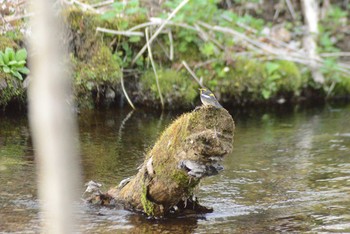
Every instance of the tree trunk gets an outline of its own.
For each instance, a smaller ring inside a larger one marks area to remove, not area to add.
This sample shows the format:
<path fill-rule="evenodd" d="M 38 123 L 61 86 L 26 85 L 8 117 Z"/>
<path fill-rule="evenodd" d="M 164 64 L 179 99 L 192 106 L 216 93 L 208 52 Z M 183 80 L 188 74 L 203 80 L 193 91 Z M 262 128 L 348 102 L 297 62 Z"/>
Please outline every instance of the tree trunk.
<path fill-rule="evenodd" d="M 319 11 L 318 4 L 317 0 L 301 0 L 304 19 L 306 26 L 306 33 L 303 40 L 304 49 L 308 53 L 310 60 L 309 66 L 311 70 L 313 78 L 316 83 L 324 83 L 324 78 L 315 60 L 319 58 L 317 54 L 317 46 L 316 41 L 318 34 L 318 17 Z"/>

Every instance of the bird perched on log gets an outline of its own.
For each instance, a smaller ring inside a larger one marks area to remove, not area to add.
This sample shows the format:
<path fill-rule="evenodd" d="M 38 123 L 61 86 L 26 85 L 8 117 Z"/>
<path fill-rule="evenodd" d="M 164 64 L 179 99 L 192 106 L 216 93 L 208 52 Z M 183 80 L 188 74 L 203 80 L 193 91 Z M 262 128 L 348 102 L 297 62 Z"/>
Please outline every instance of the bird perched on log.
<path fill-rule="evenodd" d="M 208 106 L 213 106 L 217 108 L 223 108 L 222 106 L 217 100 L 215 96 L 209 89 L 205 88 L 200 88 L 200 98 L 203 105 Z"/>

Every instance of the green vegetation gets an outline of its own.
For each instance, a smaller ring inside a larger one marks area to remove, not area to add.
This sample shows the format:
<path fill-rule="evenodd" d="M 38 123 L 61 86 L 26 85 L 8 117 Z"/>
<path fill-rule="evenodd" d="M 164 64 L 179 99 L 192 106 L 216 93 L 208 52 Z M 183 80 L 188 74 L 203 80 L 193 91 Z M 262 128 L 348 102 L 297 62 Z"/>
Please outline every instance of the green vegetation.
<path fill-rule="evenodd" d="M 22 39 L 19 35 L 17 31 L 8 32 L 3 35 L 0 35 L 0 75 L 0 106 L 5 107 L 11 102 L 16 103 L 24 103 L 26 99 L 25 96 L 25 90 L 22 83 L 23 78 L 23 74 L 26 75 L 29 71 L 25 66 L 27 57 L 27 53 L 25 49 L 20 49 L 19 42 Z"/>
<path fill-rule="evenodd" d="M 157 72 L 162 93 L 166 102 L 169 106 L 166 108 L 172 109 L 172 104 L 175 107 L 188 107 L 192 105 L 194 101 L 198 94 L 198 87 L 192 79 L 182 72 L 177 72 L 171 69 L 159 69 Z M 155 76 L 153 70 L 148 70 L 142 75 L 140 79 L 140 83 L 143 95 L 147 97 L 146 103 L 148 101 L 152 103 L 158 102 L 159 99 L 159 95 L 155 80 Z"/>
<path fill-rule="evenodd" d="M 339 56 L 323 56 L 319 62 L 320 69 L 326 79 L 324 83 L 315 83 L 308 67 L 307 57 L 290 55 L 289 51 L 301 51 L 301 41 L 304 34 L 303 29 L 302 13 L 296 7 L 295 18 L 289 21 L 288 6 L 281 4 L 281 13 L 275 23 L 267 12 L 268 6 L 263 6 L 260 1 L 231 1 L 231 8 L 222 0 L 191 0 L 175 15 L 153 42 L 151 46 L 154 61 L 157 65 L 161 93 L 164 94 L 165 108 L 189 108 L 198 100 L 198 84 L 181 65 L 182 61 L 186 61 L 198 77 L 202 78 L 203 84 L 212 90 L 221 102 L 239 103 L 256 102 L 260 103 L 274 101 L 282 97 L 289 100 L 298 98 L 301 94 L 312 93 L 325 98 L 349 95 L 350 85 L 348 80 L 350 69 L 340 64 Z M 92 108 L 106 97 L 106 90 L 122 93 L 120 85 L 122 75 L 129 78 L 125 80 L 126 90 L 131 93 L 131 100 L 139 105 L 160 107 L 160 99 L 153 70 L 149 69 L 149 60 L 147 49 L 133 65 L 132 61 L 146 42 L 143 34 L 148 26 L 150 33 L 154 34 L 160 23 L 153 25 L 148 16 L 165 19 L 183 0 L 165 1 L 159 5 L 145 1 L 133 0 L 112 3 L 100 14 L 85 12 L 75 7 L 70 7 L 63 13 L 70 30 L 71 59 L 73 66 L 74 88 L 79 106 Z M 339 44 L 349 39 L 345 32 L 349 16 L 347 7 L 333 2 L 319 25 L 318 54 L 340 52 Z M 1 65 L 0 78 L 9 74 L 21 81 L 22 75 L 29 72 L 24 66 L 24 60 L 17 61 L 14 51 L 19 49 L 23 40 L 19 30 L 15 29 L 0 37 L 3 43 L 0 47 L 8 58 L 16 58 Z M 266 51 L 266 47 L 285 51 L 283 56 Z M 116 35 L 103 29 L 108 29 L 124 33 Z M 293 46 L 296 41 L 300 44 L 294 49 L 287 49 L 286 46 Z M 285 44 L 284 46 L 274 42 L 276 40 Z M 270 6 L 275 8 L 275 3 Z M 18 85 L 14 84 L 15 90 Z"/>
<path fill-rule="evenodd" d="M 7 47 L 4 52 L 0 51 L 0 65 L 4 73 L 11 74 L 18 79 L 22 81 L 23 79 L 21 73 L 24 74 L 29 74 L 29 69 L 25 66 L 27 57 L 27 53 L 26 49 L 21 49 L 16 52 L 11 48 Z"/>
<path fill-rule="evenodd" d="M 153 216 L 154 214 L 154 204 L 149 200 L 148 200 L 147 196 L 148 192 L 147 185 L 143 184 L 142 189 L 141 198 L 141 202 L 143 209 L 143 210 L 147 215 L 148 216 Z"/>

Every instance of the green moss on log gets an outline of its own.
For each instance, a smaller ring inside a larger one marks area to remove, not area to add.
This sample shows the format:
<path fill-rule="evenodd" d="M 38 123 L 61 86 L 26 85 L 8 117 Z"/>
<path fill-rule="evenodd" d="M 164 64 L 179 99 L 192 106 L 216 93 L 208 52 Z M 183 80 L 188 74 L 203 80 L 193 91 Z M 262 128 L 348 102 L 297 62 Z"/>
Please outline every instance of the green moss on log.
<path fill-rule="evenodd" d="M 147 185 L 145 184 L 143 184 L 142 189 L 141 198 L 141 202 L 143 209 L 144 213 L 148 215 L 149 216 L 153 216 L 154 214 L 154 204 L 150 201 L 148 200 L 147 196 L 148 192 Z"/>

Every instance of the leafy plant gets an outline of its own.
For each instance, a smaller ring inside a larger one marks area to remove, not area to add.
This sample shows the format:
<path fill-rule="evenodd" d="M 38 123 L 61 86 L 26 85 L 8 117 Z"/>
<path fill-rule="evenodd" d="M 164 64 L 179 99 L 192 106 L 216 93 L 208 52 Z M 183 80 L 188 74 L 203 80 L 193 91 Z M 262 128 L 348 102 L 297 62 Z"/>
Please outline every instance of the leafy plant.
<path fill-rule="evenodd" d="M 27 74 L 29 73 L 29 69 L 25 66 L 27 57 L 27 52 L 25 48 L 21 49 L 16 52 L 11 48 L 7 48 L 6 47 L 5 52 L 0 51 L 0 66 L 3 72 L 10 74 L 11 74 L 20 80 L 23 80 L 22 74 Z"/>
<path fill-rule="evenodd" d="M 116 2 L 112 4 L 112 10 L 108 11 L 101 16 L 103 20 L 104 19 L 111 19 L 116 17 L 136 15 L 146 15 L 147 11 L 146 9 L 140 6 L 140 1 L 138 0 L 132 0 L 128 1 Z"/>
<path fill-rule="evenodd" d="M 272 62 L 267 62 L 266 65 L 267 78 L 264 83 L 262 91 L 262 95 L 264 99 L 268 99 L 277 91 L 277 87 L 276 80 L 280 79 L 281 77 L 281 76 L 278 71 L 278 70 L 280 66 L 279 64 Z"/>

